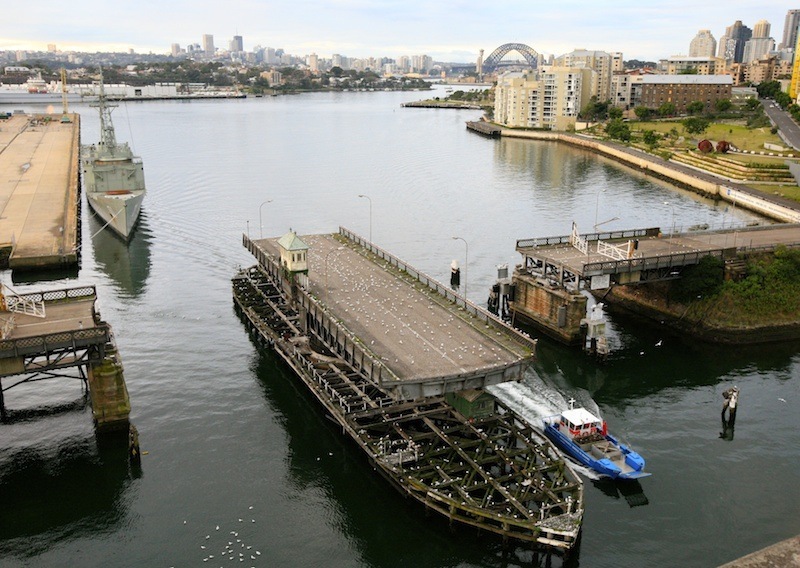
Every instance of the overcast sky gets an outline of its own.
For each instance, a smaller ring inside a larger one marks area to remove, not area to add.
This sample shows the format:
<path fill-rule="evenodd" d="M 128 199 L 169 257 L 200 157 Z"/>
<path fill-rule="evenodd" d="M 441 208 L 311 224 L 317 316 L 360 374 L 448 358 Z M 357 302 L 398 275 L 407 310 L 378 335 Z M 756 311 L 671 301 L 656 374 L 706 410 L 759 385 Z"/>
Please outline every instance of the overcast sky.
<path fill-rule="evenodd" d="M 428 54 L 438 61 L 474 62 L 479 49 L 485 49 L 485 56 L 504 43 L 524 43 L 540 53 L 560 55 L 576 48 L 622 52 L 624 59 L 654 60 L 688 52 L 689 43 L 699 29 L 709 29 L 718 41 L 727 26 L 739 19 L 751 29 L 757 20 L 765 19 L 771 23 L 771 36 L 780 43 L 787 10 L 796 6 L 771 0 L 662 0 L 561 0 L 544 2 L 539 0 L 512 0 L 492 2 L 453 0 L 130 0 L 123 2 L 93 0 L 35 0 L 31 2 L 10 1 L 3 7 L 0 50 L 30 49 L 43 51 L 50 42 L 60 50 L 95 51 L 126 51 L 131 48 L 139 52 L 168 53 L 171 44 L 201 43 L 203 34 L 213 34 L 216 46 L 226 49 L 233 35 L 243 35 L 245 51 L 257 46 L 280 48 L 299 57 L 313 52 L 326 59 L 335 53 L 350 57 L 397 57 L 403 55 Z"/>

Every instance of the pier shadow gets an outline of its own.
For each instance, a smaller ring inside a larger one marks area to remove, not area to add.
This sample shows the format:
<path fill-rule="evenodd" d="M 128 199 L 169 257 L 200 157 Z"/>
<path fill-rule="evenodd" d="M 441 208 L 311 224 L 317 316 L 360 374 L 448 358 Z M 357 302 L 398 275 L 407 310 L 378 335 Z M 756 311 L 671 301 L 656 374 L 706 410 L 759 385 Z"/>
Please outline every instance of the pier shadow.
<path fill-rule="evenodd" d="M 151 268 L 150 253 L 150 247 L 153 236 L 147 219 L 146 212 L 142 210 L 139 220 L 128 243 L 108 228 L 103 228 L 104 223 L 97 215 L 90 211 L 89 216 L 89 229 L 94 252 L 95 261 L 99 270 L 106 274 L 117 286 L 121 290 L 131 297 L 137 297 L 144 292 Z"/>
<path fill-rule="evenodd" d="M 49 549 L 53 540 L 93 537 L 118 531 L 128 515 L 125 493 L 131 480 L 141 475 L 141 471 L 133 471 L 129 464 L 126 433 L 121 435 L 81 436 L 56 441 L 57 448 L 40 446 L 30 446 L 15 450 L 0 451 L 0 470 L 2 477 L 0 492 L 3 513 L 0 517 L 0 556 L 10 560 L 16 558 L 23 566 L 28 558 L 33 558 Z M 48 538 L 38 538 L 46 533 Z"/>
<path fill-rule="evenodd" d="M 598 480 L 593 480 L 592 484 L 606 495 L 615 499 L 624 498 L 630 508 L 649 505 L 649 501 L 645 494 L 641 483 L 637 480 L 621 480 L 602 479 Z"/>
<path fill-rule="evenodd" d="M 47 282 L 56 282 L 77 279 L 79 274 L 79 265 L 72 265 L 74 266 L 60 268 L 33 270 L 11 270 L 11 276 L 12 284 L 25 284 Z"/>

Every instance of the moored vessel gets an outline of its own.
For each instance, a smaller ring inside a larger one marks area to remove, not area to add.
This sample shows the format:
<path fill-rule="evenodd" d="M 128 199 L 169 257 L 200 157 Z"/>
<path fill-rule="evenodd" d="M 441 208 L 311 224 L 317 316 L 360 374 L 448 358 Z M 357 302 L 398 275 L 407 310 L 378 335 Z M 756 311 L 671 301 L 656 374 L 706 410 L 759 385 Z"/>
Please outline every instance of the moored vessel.
<path fill-rule="evenodd" d="M 615 479 L 636 479 L 652 475 L 644 471 L 645 461 L 641 456 L 609 433 L 606 422 L 584 408 L 574 408 L 574 400 L 570 400 L 570 408 L 557 415 L 543 418 L 544 431 L 548 438 L 569 456 L 603 476 Z"/>
<path fill-rule="evenodd" d="M 138 219 L 142 202 L 146 192 L 142 161 L 140 157 L 135 156 L 127 143 L 118 143 L 111 117 L 111 109 L 118 105 L 108 103 L 104 90 L 101 71 L 98 102 L 91 104 L 99 109 L 101 137 L 99 143 L 82 146 L 83 181 L 88 203 L 92 209 L 104 222 L 104 227 L 108 227 L 125 240 L 129 239 Z"/>

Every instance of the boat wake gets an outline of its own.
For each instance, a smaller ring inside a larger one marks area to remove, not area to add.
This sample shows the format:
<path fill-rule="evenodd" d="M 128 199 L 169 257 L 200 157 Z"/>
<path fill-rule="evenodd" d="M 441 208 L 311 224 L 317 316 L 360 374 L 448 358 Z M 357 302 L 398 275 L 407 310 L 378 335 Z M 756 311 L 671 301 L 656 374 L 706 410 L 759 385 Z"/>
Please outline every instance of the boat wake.
<path fill-rule="evenodd" d="M 542 422 L 543 418 L 561 413 L 564 409 L 569 408 L 569 398 L 574 398 L 579 406 L 583 407 L 599 416 L 599 409 L 587 391 L 580 389 L 566 394 L 561 392 L 557 387 L 537 375 L 533 370 L 529 369 L 522 382 L 509 382 L 487 387 L 488 391 L 531 424 L 539 431 L 543 433 Z M 558 450 L 564 459 L 570 461 L 572 468 L 586 478 L 593 480 L 601 479 L 600 475 L 593 470 L 579 463 L 566 454 Z"/>

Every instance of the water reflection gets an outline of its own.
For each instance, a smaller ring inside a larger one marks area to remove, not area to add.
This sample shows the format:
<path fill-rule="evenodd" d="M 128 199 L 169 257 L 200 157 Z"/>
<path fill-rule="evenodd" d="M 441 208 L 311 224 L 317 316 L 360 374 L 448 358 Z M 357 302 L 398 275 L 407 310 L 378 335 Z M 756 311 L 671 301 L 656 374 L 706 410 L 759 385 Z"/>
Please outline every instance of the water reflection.
<path fill-rule="evenodd" d="M 125 493 L 131 479 L 140 475 L 140 471 L 132 471 L 129 466 L 127 448 L 127 435 L 106 435 L 98 440 L 94 435 L 84 434 L 56 441 L 57 449 L 42 445 L 19 448 L 3 456 L 0 472 L 0 502 L 4 511 L 0 516 L 0 557 L 14 556 L 31 558 L 51 548 L 53 539 L 82 538 L 87 532 L 97 534 L 117 532 L 127 515 Z"/>
<path fill-rule="evenodd" d="M 644 506 L 649 504 L 649 501 L 645 494 L 644 489 L 638 480 L 626 480 L 622 481 L 607 479 L 598 479 L 591 482 L 594 486 L 608 496 L 616 499 L 623 497 L 630 507 Z"/>
<path fill-rule="evenodd" d="M 144 292 L 151 267 L 150 254 L 151 241 L 153 237 L 145 211 L 142 210 L 138 223 L 130 239 L 127 243 L 110 230 L 104 229 L 102 220 L 92 212 L 88 215 L 90 234 L 97 266 L 129 297 L 138 297 Z"/>

